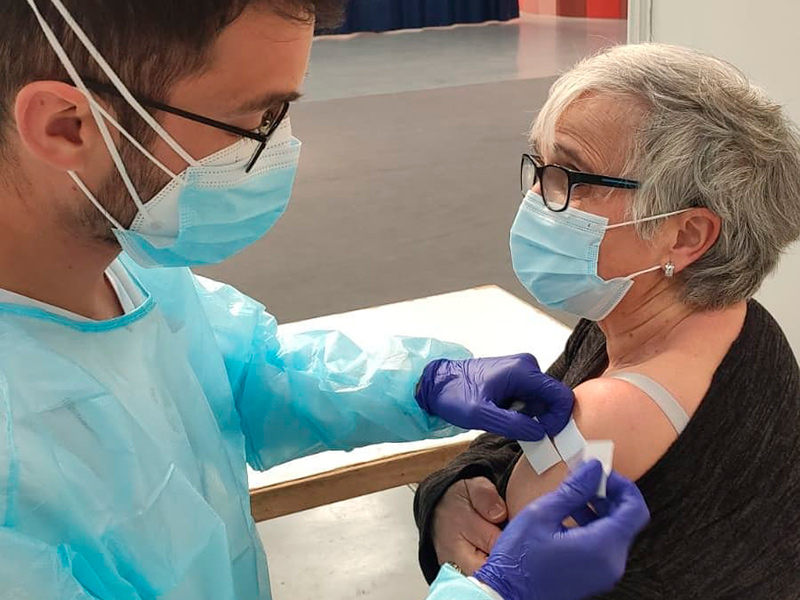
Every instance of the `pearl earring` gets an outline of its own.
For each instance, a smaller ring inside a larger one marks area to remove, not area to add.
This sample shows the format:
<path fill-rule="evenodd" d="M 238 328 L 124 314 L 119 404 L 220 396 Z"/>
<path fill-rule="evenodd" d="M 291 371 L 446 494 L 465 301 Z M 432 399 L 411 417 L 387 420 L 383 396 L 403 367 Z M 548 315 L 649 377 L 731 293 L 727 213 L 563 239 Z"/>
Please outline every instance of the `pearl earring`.
<path fill-rule="evenodd" d="M 670 261 L 665 264 L 663 268 L 664 272 L 666 278 L 671 278 L 674 276 L 675 270 L 675 264 Z"/>

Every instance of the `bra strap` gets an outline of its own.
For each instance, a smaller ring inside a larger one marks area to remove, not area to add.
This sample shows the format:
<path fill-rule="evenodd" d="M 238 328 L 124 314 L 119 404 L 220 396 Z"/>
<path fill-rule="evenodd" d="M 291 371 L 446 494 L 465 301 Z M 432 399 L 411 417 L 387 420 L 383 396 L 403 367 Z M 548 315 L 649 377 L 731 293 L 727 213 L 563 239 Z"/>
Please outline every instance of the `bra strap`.
<path fill-rule="evenodd" d="M 654 380 L 644 375 L 637 373 L 628 372 L 624 373 L 612 374 L 607 377 L 624 381 L 638 388 L 654 401 L 669 420 L 679 435 L 683 432 L 690 419 L 685 410 L 669 391 Z"/>

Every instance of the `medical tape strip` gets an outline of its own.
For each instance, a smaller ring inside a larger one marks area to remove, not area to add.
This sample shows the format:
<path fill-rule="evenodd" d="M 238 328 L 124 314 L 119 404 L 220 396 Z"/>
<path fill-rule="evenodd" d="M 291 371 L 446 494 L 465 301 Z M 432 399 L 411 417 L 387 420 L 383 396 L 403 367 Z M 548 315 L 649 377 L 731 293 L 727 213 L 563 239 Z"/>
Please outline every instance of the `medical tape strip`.
<path fill-rule="evenodd" d="M 582 452 L 586 445 L 586 441 L 578 428 L 574 419 L 571 419 L 567 425 L 553 440 L 559 454 L 571 470 L 580 463 Z"/>
<path fill-rule="evenodd" d="M 522 449 L 528 461 L 537 474 L 541 475 L 560 462 L 565 462 L 571 471 L 584 460 L 596 458 L 603 464 L 603 475 L 598 490 L 598 497 L 605 497 L 607 478 L 611 470 L 613 455 L 613 441 L 607 440 L 595 440 L 587 442 L 579 430 L 575 421 L 571 419 L 563 431 L 552 439 L 546 437 L 536 442 L 519 442 Z"/>
<path fill-rule="evenodd" d="M 553 443 L 546 435 L 542 440 L 534 442 L 520 441 L 519 443 L 528 461 L 539 476 L 563 460 L 562 459 Z"/>

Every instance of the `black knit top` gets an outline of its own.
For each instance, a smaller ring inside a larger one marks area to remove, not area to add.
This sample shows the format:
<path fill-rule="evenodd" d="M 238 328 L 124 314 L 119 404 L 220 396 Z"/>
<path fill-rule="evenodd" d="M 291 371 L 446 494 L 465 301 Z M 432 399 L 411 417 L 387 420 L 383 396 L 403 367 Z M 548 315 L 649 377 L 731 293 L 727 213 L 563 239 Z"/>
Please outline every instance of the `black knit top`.
<path fill-rule="evenodd" d="M 687 427 L 657 463 L 637 482 L 651 510 L 652 521 L 632 548 L 625 578 L 605 598 L 616 600 L 675 599 L 800 599 L 800 370 L 786 338 L 770 314 L 756 302 L 750 300 L 743 329 L 718 368 L 707 393 Z M 448 487 L 456 480 L 479 476 L 489 477 L 504 496 L 509 476 L 522 452 L 515 441 L 485 434 L 445 469 L 424 480 L 415 497 L 415 514 L 420 533 L 419 559 L 427 580 L 432 581 L 439 567 L 431 537 L 434 508 Z M 595 323 L 581 321 L 569 339 L 565 351 L 549 372 L 572 387 L 601 374 L 607 365 L 604 336 Z"/>

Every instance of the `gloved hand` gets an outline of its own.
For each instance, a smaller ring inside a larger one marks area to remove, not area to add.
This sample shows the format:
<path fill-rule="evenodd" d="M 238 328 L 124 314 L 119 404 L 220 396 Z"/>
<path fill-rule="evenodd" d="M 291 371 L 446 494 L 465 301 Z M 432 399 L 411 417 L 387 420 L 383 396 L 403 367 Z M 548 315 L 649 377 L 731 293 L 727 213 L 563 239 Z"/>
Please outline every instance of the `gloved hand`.
<path fill-rule="evenodd" d="M 623 575 L 630 545 L 649 520 L 649 512 L 642 496 L 635 484 L 613 472 L 607 481 L 608 515 L 598 517 L 588 525 L 567 529 L 562 522 L 569 515 L 586 507 L 587 503 L 594 500 L 602 470 L 599 461 L 590 461 L 580 466 L 562 484 L 558 490 L 534 501 L 511 521 L 497 542 L 486 563 L 473 576 L 496 591 L 506 600 L 578 600 L 609 591 Z"/>
<path fill-rule="evenodd" d="M 546 434 L 555 437 L 569 422 L 574 402 L 574 395 L 571 389 L 559 381 L 541 372 L 535 358 L 528 353 L 505 357 L 458 360 L 434 360 L 426 366 L 417 387 L 416 400 L 424 410 L 464 429 L 477 429 L 524 441 L 539 441 Z M 517 403 L 520 411 L 509 409 Z"/>

